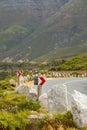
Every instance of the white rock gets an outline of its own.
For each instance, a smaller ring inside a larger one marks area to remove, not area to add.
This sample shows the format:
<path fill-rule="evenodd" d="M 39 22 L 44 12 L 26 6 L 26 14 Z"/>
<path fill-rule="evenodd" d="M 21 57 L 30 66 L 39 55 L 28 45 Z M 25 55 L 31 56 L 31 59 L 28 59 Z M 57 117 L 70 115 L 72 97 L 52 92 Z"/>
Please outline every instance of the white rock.
<path fill-rule="evenodd" d="M 16 81 L 13 79 L 12 78 L 9 82 L 11 86 L 12 85 L 16 86 Z"/>
<path fill-rule="evenodd" d="M 36 89 L 31 89 L 29 93 L 35 93 L 37 96 L 37 92 Z"/>
<path fill-rule="evenodd" d="M 15 91 L 16 92 L 20 94 L 25 94 L 25 95 L 29 94 L 29 87 L 25 85 L 24 85 L 17 87 Z"/>
<path fill-rule="evenodd" d="M 39 102 L 42 108 L 48 110 L 48 98 L 47 93 L 43 93 L 39 98 Z"/>
<path fill-rule="evenodd" d="M 32 99 L 36 101 L 37 99 L 37 91 L 35 89 L 31 89 L 27 95 L 26 94 L 26 98 L 29 100 Z"/>
<path fill-rule="evenodd" d="M 28 101 L 29 100 L 31 99 L 36 101 L 37 99 L 37 91 L 35 89 L 31 89 L 31 91 L 28 86 L 24 85 L 17 87 L 15 91 L 17 93 L 21 94 L 25 94 Z"/>
<path fill-rule="evenodd" d="M 37 115 L 32 115 L 28 116 L 29 119 L 34 120 L 39 120 L 45 117 L 45 114 L 41 114 Z"/>
<path fill-rule="evenodd" d="M 82 127 L 80 128 L 84 127 L 87 127 L 87 95 L 81 93 L 75 90 L 74 91 L 74 92 L 72 96 L 72 101 L 71 106 L 73 118 L 78 127 Z"/>
<path fill-rule="evenodd" d="M 67 90 L 66 86 L 62 85 L 57 85 L 59 86 L 55 86 L 47 93 L 48 97 L 48 111 L 51 113 L 59 112 L 62 113 L 66 111 L 67 109 L 68 104 L 67 101 Z"/>
<path fill-rule="evenodd" d="M 24 77 L 21 75 L 19 78 L 20 85 L 21 84 L 25 83 L 24 82 Z"/>

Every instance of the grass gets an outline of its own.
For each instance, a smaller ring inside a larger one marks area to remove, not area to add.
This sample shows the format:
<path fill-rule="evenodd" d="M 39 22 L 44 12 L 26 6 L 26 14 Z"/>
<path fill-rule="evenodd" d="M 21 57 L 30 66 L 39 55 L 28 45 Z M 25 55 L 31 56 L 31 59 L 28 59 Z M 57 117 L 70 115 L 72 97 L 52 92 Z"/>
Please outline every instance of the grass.
<path fill-rule="evenodd" d="M 15 25 L 5 30 L 4 33 L 26 33 L 28 31 L 27 28 L 23 27 L 19 25 Z"/>

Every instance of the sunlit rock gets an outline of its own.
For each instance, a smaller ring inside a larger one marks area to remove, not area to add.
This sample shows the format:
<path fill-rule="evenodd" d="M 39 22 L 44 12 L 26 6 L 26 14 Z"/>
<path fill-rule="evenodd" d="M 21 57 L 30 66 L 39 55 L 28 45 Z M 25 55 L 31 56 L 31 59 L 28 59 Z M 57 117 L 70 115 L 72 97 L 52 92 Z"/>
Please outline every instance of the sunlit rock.
<path fill-rule="evenodd" d="M 13 79 L 12 78 L 9 82 L 11 86 L 17 87 L 16 86 L 16 81 Z"/>
<path fill-rule="evenodd" d="M 36 101 L 37 99 L 37 91 L 35 89 L 31 89 L 27 95 L 26 96 L 26 97 L 29 101 L 31 99 Z"/>
<path fill-rule="evenodd" d="M 48 110 L 48 98 L 47 93 L 43 93 L 39 98 L 39 102 L 42 108 Z"/>
<path fill-rule="evenodd" d="M 71 106 L 72 110 L 73 118 L 78 127 L 87 127 L 87 95 L 81 93 L 75 90 L 74 91 L 74 92 L 72 96 L 72 102 Z"/>
<path fill-rule="evenodd" d="M 23 94 L 28 95 L 29 93 L 29 87 L 25 85 L 24 85 L 17 87 L 15 91 L 16 92 L 20 94 Z"/>
<path fill-rule="evenodd" d="M 67 109 L 68 104 L 67 101 L 67 90 L 66 86 L 62 85 L 57 85 L 59 86 L 55 86 L 47 93 L 48 97 L 48 111 L 51 113 L 59 112 L 62 113 L 66 111 Z"/>

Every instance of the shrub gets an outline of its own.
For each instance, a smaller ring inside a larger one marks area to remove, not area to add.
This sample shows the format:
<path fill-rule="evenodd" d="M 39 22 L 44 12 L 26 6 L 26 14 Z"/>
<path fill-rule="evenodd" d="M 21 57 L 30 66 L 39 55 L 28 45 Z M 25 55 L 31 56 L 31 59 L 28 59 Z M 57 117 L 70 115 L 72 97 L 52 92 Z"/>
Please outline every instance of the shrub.
<path fill-rule="evenodd" d="M 44 117 L 39 123 L 39 125 L 40 129 L 44 129 L 52 127 L 52 128 L 56 130 L 56 129 L 61 128 L 63 129 L 64 127 L 64 129 L 72 127 L 70 128 L 76 128 L 76 126 L 74 122 L 73 121 L 72 115 L 70 111 L 67 111 L 67 112 L 63 114 L 61 114 L 57 113 L 52 115 L 54 116 L 50 117 L 49 115 Z"/>
<path fill-rule="evenodd" d="M 54 115 L 54 120 L 59 123 L 59 121 L 62 125 L 63 123 L 64 128 L 71 127 L 76 127 L 75 122 L 74 124 L 73 118 L 71 112 L 72 111 L 67 111 L 66 113 L 62 114 L 54 114 L 53 117 Z"/>
<path fill-rule="evenodd" d="M 37 111 L 40 109 L 40 104 L 37 102 L 33 100 L 24 100 L 18 104 L 19 109 L 23 110 L 26 109 Z"/>
<path fill-rule="evenodd" d="M 6 111 L 0 111 L 0 129 L 5 130 L 14 130 L 18 128 L 20 129 L 18 130 L 25 130 L 27 124 L 30 124 L 30 121 L 27 116 L 28 116 L 29 112 L 28 114 L 28 111 L 18 112 L 17 114 L 13 114 Z"/>
<path fill-rule="evenodd" d="M 48 70 L 51 71 L 56 71 L 56 68 L 54 67 L 52 67 Z"/>
<path fill-rule="evenodd" d="M 26 109 L 31 110 L 38 111 L 40 107 L 39 103 L 35 101 L 31 100 L 26 100 L 26 96 L 24 95 L 17 94 L 11 93 L 8 93 L 4 94 L 0 102 L 0 109 L 3 109 L 13 113 L 15 113 L 22 110 Z"/>
<path fill-rule="evenodd" d="M 0 84 L 0 88 L 4 90 L 5 89 L 9 88 L 10 87 L 10 83 L 8 81 L 4 80 L 5 81 L 1 81 Z"/>

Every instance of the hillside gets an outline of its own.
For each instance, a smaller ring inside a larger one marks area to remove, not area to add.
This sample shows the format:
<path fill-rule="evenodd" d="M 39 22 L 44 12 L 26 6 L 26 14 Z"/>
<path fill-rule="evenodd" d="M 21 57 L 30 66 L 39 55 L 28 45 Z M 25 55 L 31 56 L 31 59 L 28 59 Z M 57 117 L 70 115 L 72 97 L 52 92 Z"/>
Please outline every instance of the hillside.
<path fill-rule="evenodd" d="M 54 58 L 57 59 L 69 59 L 75 56 L 85 54 L 87 51 L 87 41 L 85 42 L 81 45 L 76 45 L 72 47 L 73 46 L 69 47 L 59 48 L 55 49 L 55 50 L 43 55 L 44 56 L 41 56 L 35 59 L 34 60 L 38 62 L 46 61 L 50 61 L 54 59 Z"/>
<path fill-rule="evenodd" d="M 45 1 L 41 0 L 6 0 L 2 1 L 2 0 L 0 2 L 0 30 L 4 28 L 5 28 L 15 25 L 32 26 L 34 28 L 36 28 L 41 25 L 40 24 L 44 23 L 45 19 L 50 16 L 54 14 L 55 12 L 59 10 L 59 8 L 66 2 L 70 0 L 43 0 Z"/>
<path fill-rule="evenodd" d="M 4 17 L 6 14 L 2 17 L 6 19 L 2 22 L 3 24 L 3 29 L 0 34 L 1 40 L 4 36 L 4 40 L 0 42 L 1 47 L 0 49 L 3 50 L 2 48 L 4 48 L 5 50 L 3 55 L 3 51 L 2 51 L 0 51 L 0 60 L 2 60 L 8 57 L 14 61 L 16 61 L 20 59 L 27 59 L 32 60 L 36 59 L 40 56 L 43 60 L 47 60 L 55 57 L 59 58 L 63 57 L 64 58 L 68 57 L 72 57 L 76 55 L 85 53 L 87 49 L 87 17 L 86 19 L 87 13 L 87 7 L 86 9 L 87 1 L 85 0 L 69 0 L 71 1 L 65 0 L 59 1 L 55 0 L 55 1 L 51 0 L 51 2 L 48 0 L 43 2 L 38 0 L 36 4 L 34 0 L 31 2 L 27 0 L 27 2 L 29 2 L 32 4 L 27 4 L 26 7 L 30 7 L 28 8 L 32 10 L 34 11 L 27 11 L 30 15 L 26 13 L 26 16 L 24 12 L 19 13 L 21 10 L 17 12 L 18 9 L 23 9 L 25 6 L 22 7 L 22 4 L 18 4 L 15 0 L 15 4 L 8 2 L 13 5 L 12 6 L 14 5 L 14 11 L 13 8 L 12 8 L 8 10 L 7 5 L 4 11 L 7 10 L 6 12 L 9 12 L 9 16 L 15 16 L 13 20 L 9 22 L 9 18 Z M 16 26 L 20 26 L 21 28 L 22 29 L 18 28 L 19 31 L 14 33 L 9 33 L 8 30 L 14 30 L 15 25 Z M 16 13 L 13 12 L 16 12 L 20 14 L 16 18 Z M 38 17 L 36 16 L 40 13 L 42 14 Z M 23 31 L 25 32 L 21 33 L 21 29 L 25 30 Z M 10 48 L 6 49 L 7 45 Z M 26 12 L 27 8 L 23 10 Z M 2 11 L 0 13 L 3 14 Z M 33 14 L 31 13 L 29 12 L 33 12 Z M 1 17 L 1 21 L 3 20 Z M 38 19 L 41 18 L 42 20 Z M 38 12 L 35 11 L 38 10 Z M 3 6 L 3 1 L 2 4 Z M 3 23 L 6 22 L 5 24 Z"/>
<path fill-rule="evenodd" d="M 40 37 L 38 37 L 35 39 L 35 44 L 37 43 L 42 43 L 40 44 L 44 45 L 44 49 L 43 49 L 44 51 L 46 46 L 47 52 L 49 52 L 51 50 L 54 52 L 49 54 L 53 54 L 51 56 L 56 54 L 60 54 L 58 55 L 60 58 L 61 54 L 64 58 L 66 54 L 68 58 L 69 54 L 70 56 L 74 56 L 81 53 L 81 54 L 86 52 L 87 48 L 87 20 L 86 18 L 87 14 L 87 10 L 86 6 L 87 2 L 86 0 L 80 1 L 82 0 L 72 0 L 67 4 L 63 6 L 59 12 L 58 12 L 53 16 L 49 18 L 48 19 L 46 24 L 43 28 L 43 32 L 40 35 Z M 33 40 L 32 42 L 34 42 Z"/>
<path fill-rule="evenodd" d="M 26 58 L 26 54 L 29 60 L 30 59 L 29 54 L 30 56 L 30 51 L 28 55 L 27 52 L 27 47 L 28 49 L 29 47 L 28 52 L 31 47 L 31 46 L 29 41 L 31 33 L 34 37 L 36 35 L 38 27 L 40 28 L 40 26 L 44 25 L 47 18 L 54 14 L 55 14 L 55 12 L 59 10 L 61 6 L 65 4 L 68 0 L 48 0 L 36 0 L 38 1 L 32 0 L 23 0 L 19 1 L 15 0 L 3 0 L 5 1 L 0 1 L 0 47 L 0 60 L 2 60 L 8 58 L 8 57 L 14 61 L 19 59 L 23 59 Z M 17 26 L 21 26 L 19 27 L 27 29 L 27 32 L 21 33 L 21 31 L 18 27 L 17 29 L 18 31 L 14 33 L 14 27 L 16 27 Z M 11 28 L 11 32 L 10 33 L 7 31 L 5 30 L 10 30 Z M 24 48 L 25 44 L 26 44 L 26 48 Z M 28 46 L 26 43 L 26 42 L 28 42 Z M 20 45 L 23 43 L 23 46 Z M 20 51 L 24 51 L 23 53 Z M 36 34 L 35 32 L 36 30 Z M 20 56 L 19 54 L 20 52 Z M 15 54 L 15 58 L 14 56 Z M 33 47 L 33 44 L 32 45 Z M 32 60 L 32 57 L 31 58 Z"/>
<path fill-rule="evenodd" d="M 63 64 L 59 66 L 58 65 L 58 70 L 87 70 L 87 54 L 82 56 L 77 56 L 73 58 L 70 60 L 69 60 Z"/>

